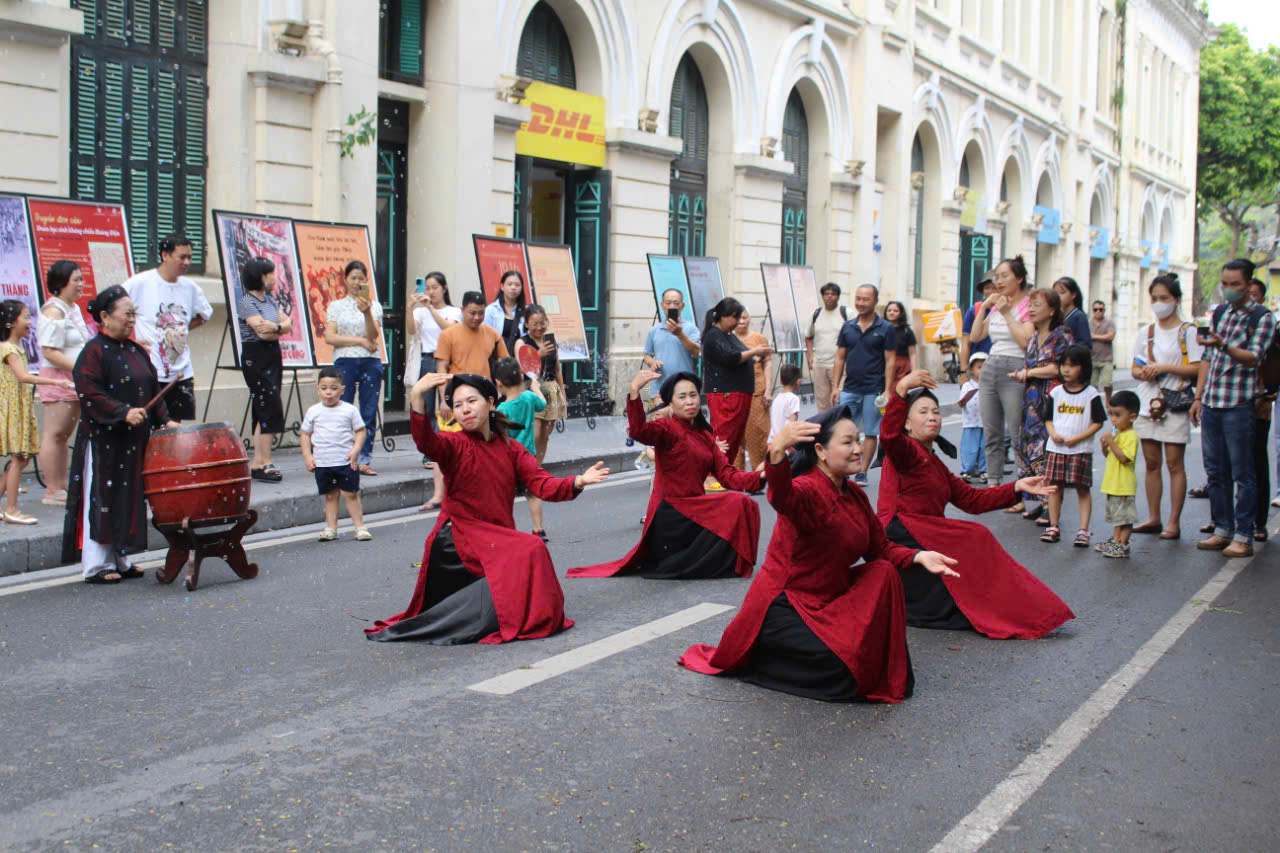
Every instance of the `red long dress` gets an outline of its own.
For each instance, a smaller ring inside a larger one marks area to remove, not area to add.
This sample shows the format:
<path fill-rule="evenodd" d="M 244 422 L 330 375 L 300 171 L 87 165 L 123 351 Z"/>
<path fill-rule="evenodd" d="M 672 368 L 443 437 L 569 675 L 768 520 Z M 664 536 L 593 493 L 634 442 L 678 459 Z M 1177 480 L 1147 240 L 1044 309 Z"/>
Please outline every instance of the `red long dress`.
<path fill-rule="evenodd" d="M 711 474 L 728 489 L 743 491 L 758 490 L 761 484 L 759 473 L 738 471 L 716 445 L 714 434 L 672 416 L 647 422 L 642 401 L 629 397 L 626 406 L 629 434 L 635 441 L 654 447 L 656 460 L 654 483 L 640 540 L 623 558 L 612 562 L 569 569 L 569 577 L 609 577 L 637 570 L 647 557 L 657 509 L 664 502 L 682 516 L 730 545 L 738 557 L 734 569 L 737 575 L 749 578 L 754 566 L 759 538 L 760 516 L 757 504 L 744 494 L 734 493 L 705 494 L 704 487 L 705 478 Z"/>
<path fill-rule="evenodd" d="M 911 565 L 917 552 L 888 540 L 864 492 L 846 483 L 839 487 L 817 468 L 793 479 L 787 463 L 767 465 L 768 499 L 779 515 L 760 574 L 753 581 L 740 611 L 726 628 L 719 645 L 693 644 L 680 659 L 680 665 L 704 674 L 731 673 L 750 664 L 751 653 L 771 604 L 782 594 L 817 638 L 840 659 L 853 677 L 859 698 L 895 704 L 910 695 L 912 677 L 906 638 L 906 611 L 898 572 Z"/>
<path fill-rule="evenodd" d="M 1011 506 L 1018 501 L 1013 483 L 982 489 L 973 488 L 950 471 L 939 457 L 903 431 L 908 409 L 906 402 L 893 392 L 882 421 L 880 438 L 885 454 L 878 499 L 878 519 L 894 536 L 896 520 L 922 550 L 937 550 L 959 561 L 955 568 L 960 578 L 930 576 L 904 578 L 909 594 L 920 584 L 941 585 L 973 629 L 993 639 L 1037 639 L 1075 617 L 1069 607 L 1047 586 L 1010 556 L 984 524 L 944 517 L 947 503 L 975 515 Z M 914 626 L 939 627 L 922 622 L 921 608 L 908 600 L 908 616 Z M 942 589 L 934 588 L 934 603 Z"/>
<path fill-rule="evenodd" d="M 454 547 L 467 572 L 487 579 L 500 630 L 480 639 L 481 643 L 497 643 L 546 637 L 571 627 L 573 622 L 564 615 L 564 597 L 547 546 L 536 536 L 516 530 L 512 510 L 518 482 L 543 501 L 567 501 L 577 497 L 573 477 L 555 478 L 540 467 L 533 456 L 518 442 L 506 437 L 486 441 L 478 432 L 435 432 L 427 418 L 414 411 L 409 424 L 417 447 L 437 463 L 451 486 L 435 526 L 425 541 L 423 562 L 409 607 L 365 630 L 373 638 L 386 627 L 421 614 L 426 600 L 432 546 L 444 525 L 451 522 Z"/>

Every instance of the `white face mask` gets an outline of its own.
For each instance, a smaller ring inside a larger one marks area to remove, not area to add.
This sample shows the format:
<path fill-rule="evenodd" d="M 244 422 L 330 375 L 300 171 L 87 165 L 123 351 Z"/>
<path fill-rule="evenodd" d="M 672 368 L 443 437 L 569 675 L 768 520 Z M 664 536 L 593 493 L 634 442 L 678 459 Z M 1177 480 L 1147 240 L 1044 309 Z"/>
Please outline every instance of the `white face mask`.
<path fill-rule="evenodd" d="M 1159 319 L 1165 319 L 1172 315 L 1177 309 L 1176 303 L 1168 302 L 1152 303 L 1152 310 L 1155 316 Z"/>

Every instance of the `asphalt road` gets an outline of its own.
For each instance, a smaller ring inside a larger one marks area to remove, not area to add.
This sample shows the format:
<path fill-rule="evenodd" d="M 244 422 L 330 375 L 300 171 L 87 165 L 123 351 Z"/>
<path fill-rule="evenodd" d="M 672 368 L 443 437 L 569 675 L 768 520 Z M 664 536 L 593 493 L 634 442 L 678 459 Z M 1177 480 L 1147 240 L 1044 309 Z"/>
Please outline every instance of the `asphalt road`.
<path fill-rule="evenodd" d="M 986 518 L 1010 550 L 1068 601 L 1079 617 L 1043 642 L 989 641 L 973 633 L 910 631 L 917 694 L 900 706 L 823 704 L 681 670 L 674 661 L 689 642 L 714 641 L 733 613 L 725 612 L 504 696 L 467 687 L 705 602 L 737 606 L 747 581 L 574 580 L 564 583 L 573 629 L 544 641 L 453 648 L 365 642 L 361 627 L 402 608 L 410 593 L 427 523 L 422 516 L 377 526 L 373 543 L 264 542 L 253 554 L 263 573 L 247 583 L 211 562 L 196 593 L 143 581 L 105 588 L 74 584 L 0 594 L 0 849 L 264 849 L 732 850 L 931 849 L 977 808 L 1014 809 L 979 835 L 993 850 L 1273 850 L 1280 831 L 1280 745 L 1275 724 L 1280 682 L 1280 563 L 1273 544 L 1239 569 L 1211 606 L 1197 598 L 1228 562 L 1190 547 L 1208 503 L 1190 501 L 1181 544 L 1136 538 L 1134 560 L 1113 562 L 1064 544 L 1043 547 L 1028 523 L 997 512 Z M 547 509 L 558 569 L 620 555 L 636 538 L 647 485 L 633 479 Z M 1140 650 L 1141 679 L 1123 679 L 1111 713 L 1097 712 L 1097 691 Z M 1008 782 L 1016 767 L 1057 755 L 1037 783 Z M 763 502 L 762 556 L 774 515 Z M 1165 654 L 1147 653 L 1162 638 L 1176 637 Z M 1099 506 L 1094 538 L 1106 536 Z M 1185 634 L 1168 633 L 1181 612 Z"/>

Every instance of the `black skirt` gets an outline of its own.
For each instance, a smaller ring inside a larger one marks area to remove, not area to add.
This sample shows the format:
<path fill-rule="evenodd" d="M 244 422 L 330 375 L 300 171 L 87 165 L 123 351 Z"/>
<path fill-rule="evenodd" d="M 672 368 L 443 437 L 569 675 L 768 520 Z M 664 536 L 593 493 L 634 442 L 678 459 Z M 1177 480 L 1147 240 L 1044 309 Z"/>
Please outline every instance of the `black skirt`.
<path fill-rule="evenodd" d="M 284 414 L 281 398 L 282 376 L 282 352 L 278 341 L 254 341 L 242 341 L 241 370 L 250 393 L 252 418 L 255 426 L 260 426 L 263 433 L 276 434 L 284 432 Z"/>
<path fill-rule="evenodd" d="M 720 579 L 738 577 L 736 570 L 738 555 L 730 543 L 686 517 L 663 501 L 658 505 L 648 531 L 644 556 L 635 573 L 645 578 L 672 580 Z"/>
<path fill-rule="evenodd" d="M 426 595 L 423 612 L 417 616 L 400 621 L 369 637 L 377 641 L 413 640 L 439 645 L 474 644 L 484 637 L 499 630 L 499 623 L 487 579 L 467 571 L 457 553 L 453 541 L 451 523 L 446 523 L 435 537 L 429 557 Z"/>
<path fill-rule="evenodd" d="M 940 576 L 929 572 L 921 566 L 914 564 L 900 574 L 905 594 L 908 625 L 919 628 L 949 630 L 972 630 L 972 625 L 957 605 Z M 886 534 L 894 542 L 905 547 L 919 550 L 923 547 L 915 540 L 896 515 L 886 528 Z"/>

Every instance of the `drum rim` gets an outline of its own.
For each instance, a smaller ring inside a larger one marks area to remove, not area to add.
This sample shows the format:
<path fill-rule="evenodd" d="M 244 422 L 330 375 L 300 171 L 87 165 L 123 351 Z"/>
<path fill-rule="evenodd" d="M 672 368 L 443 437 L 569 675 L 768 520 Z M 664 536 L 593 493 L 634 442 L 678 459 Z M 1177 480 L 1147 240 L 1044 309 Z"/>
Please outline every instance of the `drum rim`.
<path fill-rule="evenodd" d="M 175 427 L 171 427 L 167 426 L 158 428 L 152 431 L 152 436 L 160 434 L 172 435 L 195 432 L 207 429 L 222 429 L 234 431 L 232 424 L 224 421 L 225 422 L 205 422 L 180 424 Z"/>

